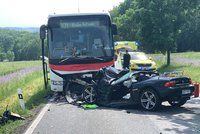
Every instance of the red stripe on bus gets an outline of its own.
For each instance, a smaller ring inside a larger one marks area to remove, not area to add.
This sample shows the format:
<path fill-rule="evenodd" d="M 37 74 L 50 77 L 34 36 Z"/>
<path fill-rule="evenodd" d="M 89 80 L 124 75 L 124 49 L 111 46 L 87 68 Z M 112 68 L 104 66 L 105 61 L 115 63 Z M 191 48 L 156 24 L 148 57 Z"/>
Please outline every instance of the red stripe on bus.
<path fill-rule="evenodd" d="M 57 65 L 49 64 L 49 67 L 54 70 L 61 71 L 77 71 L 92 70 L 99 70 L 101 68 L 111 66 L 114 64 L 114 61 L 109 61 L 111 62 L 99 63 L 84 64 L 80 64 L 64 65 Z"/>

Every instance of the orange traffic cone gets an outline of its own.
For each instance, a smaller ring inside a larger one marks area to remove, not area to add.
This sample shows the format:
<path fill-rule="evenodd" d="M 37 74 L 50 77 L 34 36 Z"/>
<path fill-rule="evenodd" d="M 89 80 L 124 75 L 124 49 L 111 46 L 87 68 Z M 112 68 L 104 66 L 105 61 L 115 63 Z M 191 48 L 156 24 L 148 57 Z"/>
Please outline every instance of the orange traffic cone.
<path fill-rule="evenodd" d="M 199 83 L 195 82 L 194 85 L 195 88 L 194 93 L 194 97 L 199 97 Z"/>

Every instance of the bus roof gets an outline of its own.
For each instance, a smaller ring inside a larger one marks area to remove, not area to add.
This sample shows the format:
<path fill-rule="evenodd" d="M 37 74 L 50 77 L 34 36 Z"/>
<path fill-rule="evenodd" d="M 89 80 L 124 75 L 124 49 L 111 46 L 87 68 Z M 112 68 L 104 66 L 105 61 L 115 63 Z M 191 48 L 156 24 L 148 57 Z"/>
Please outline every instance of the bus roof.
<path fill-rule="evenodd" d="M 87 16 L 100 15 L 105 15 L 110 16 L 110 14 L 105 12 L 100 12 L 102 13 L 80 13 L 66 14 L 53 14 L 48 16 L 48 20 L 49 18 L 60 17 L 69 17 L 72 16 L 70 17 L 75 16 Z"/>

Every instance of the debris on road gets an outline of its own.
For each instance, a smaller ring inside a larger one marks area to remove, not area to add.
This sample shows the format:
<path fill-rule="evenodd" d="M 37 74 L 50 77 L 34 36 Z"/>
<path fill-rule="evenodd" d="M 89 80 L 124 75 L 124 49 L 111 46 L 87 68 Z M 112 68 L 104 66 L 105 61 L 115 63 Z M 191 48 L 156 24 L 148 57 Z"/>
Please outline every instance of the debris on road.
<path fill-rule="evenodd" d="M 62 102 L 66 101 L 63 95 L 61 94 L 63 93 L 57 92 L 53 93 L 55 94 L 50 94 L 50 95 L 46 97 L 50 102 Z"/>
<path fill-rule="evenodd" d="M 83 108 L 86 109 L 95 109 L 99 107 L 95 104 L 84 104 L 80 106 Z"/>
<path fill-rule="evenodd" d="M 6 123 L 10 120 L 14 121 L 17 120 L 25 120 L 25 118 L 16 113 L 14 113 L 9 110 L 8 111 L 6 107 L 6 111 L 4 112 L 2 117 L 0 117 L 0 125 L 4 125 Z"/>

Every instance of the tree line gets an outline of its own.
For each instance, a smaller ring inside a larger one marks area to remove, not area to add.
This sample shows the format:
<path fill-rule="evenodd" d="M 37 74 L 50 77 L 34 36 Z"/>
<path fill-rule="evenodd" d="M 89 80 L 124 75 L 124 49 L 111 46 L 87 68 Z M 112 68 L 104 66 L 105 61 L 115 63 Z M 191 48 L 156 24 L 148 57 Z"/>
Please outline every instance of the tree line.
<path fill-rule="evenodd" d="M 195 51 L 200 51 L 200 0 L 190 0 L 192 1 L 184 0 L 123 0 L 125 1 L 118 6 L 113 8 L 110 12 L 113 21 L 117 24 L 118 28 L 118 36 L 116 36 L 116 40 L 123 40 L 138 41 L 142 50 L 152 53 L 157 52 L 165 53 L 170 51 L 174 52 Z M 36 60 L 40 58 L 41 52 L 41 48 L 39 36 L 38 32 L 33 33 L 24 31 L 19 31 L 0 29 L 0 61 L 7 60 L 17 60 Z"/>
<path fill-rule="evenodd" d="M 39 37 L 39 33 L 35 32 L 35 33 L 24 31 L 16 31 L 12 30 L 0 29 L 0 61 L 8 60 L 11 61 L 16 60 L 14 61 L 29 60 L 38 60 L 41 54 L 41 46 Z"/>
<path fill-rule="evenodd" d="M 140 42 L 141 47 L 144 51 L 153 53 L 154 52 L 158 52 L 165 53 L 168 51 L 174 52 L 195 51 L 200 51 L 200 0 L 194 0 L 190 1 L 186 0 L 126 0 L 118 6 L 113 8 L 110 12 L 112 19 L 117 24 L 118 28 L 118 35 L 115 40 L 131 40 Z"/>

